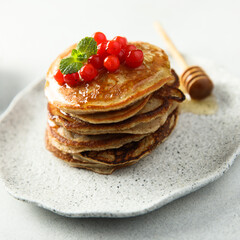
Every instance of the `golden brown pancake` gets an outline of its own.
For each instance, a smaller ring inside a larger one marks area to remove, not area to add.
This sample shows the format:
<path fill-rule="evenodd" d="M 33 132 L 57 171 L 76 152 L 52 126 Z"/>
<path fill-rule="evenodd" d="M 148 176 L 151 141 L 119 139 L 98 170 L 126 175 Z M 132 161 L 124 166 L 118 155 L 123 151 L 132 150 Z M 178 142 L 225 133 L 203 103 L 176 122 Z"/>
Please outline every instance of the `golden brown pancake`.
<path fill-rule="evenodd" d="M 79 119 L 83 121 L 95 124 L 120 122 L 124 120 L 133 116 L 143 108 L 146 104 L 151 96 L 152 95 L 147 96 L 147 97 L 140 100 L 135 103 L 128 106 L 122 109 L 106 112 L 97 112 L 93 114 L 68 114 L 74 118 Z M 62 111 L 60 111 L 66 115 L 68 115 Z"/>
<path fill-rule="evenodd" d="M 61 59 L 69 55 L 72 49 L 76 47 L 76 44 L 67 49 L 53 62 L 48 71 L 46 78 L 45 94 L 51 104 L 67 113 L 80 114 L 87 114 L 97 112 L 104 112 L 121 109 L 147 96 L 162 87 L 164 84 L 174 82 L 174 77 L 171 71 L 169 62 L 167 56 L 163 50 L 151 44 L 143 42 L 134 42 L 133 44 L 138 48 L 142 50 L 144 54 L 144 61 L 142 65 L 137 68 L 133 69 L 121 64 L 119 69 L 113 73 L 107 73 L 104 69 L 93 82 L 84 82 L 79 86 L 72 88 L 65 86 L 67 85 L 60 86 L 55 80 L 53 76 L 59 66 Z"/>
<path fill-rule="evenodd" d="M 137 102 L 126 107 L 125 108 L 114 111 L 104 112 L 97 112 L 93 114 L 70 114 L 72 113 L 68 114 L 73 117 L 84 121 L 87 122 L 95 124 L 119 122 L 131 117 L 141 110 L 146 104 L 151 96 L 151 94 L 146 97 L 146 98 L 142 99 Z M 179 87 L 179 82 L 178 77 L 172 68 L 171 72 L 175 79 L 174 82 L 169 83 L 162 87 L 163 89 L 164 87 L 164 93 L 161 88 L 161 93 L 162 97 L 167 96 L 168 98 L 171 97 L 177 101 L 181 101 L 178 99 L 182 99 L 183 95 L 180 91 L 173 90 Z M 67 116 L 67 114 L 62 111 L 60 112 Z"/>
<path fill-rule="evenodd" d="M 162 107 L 161 111 L 157 111 L 161 106 L 157 106 L 158 102 L 156 101 L 157 108 L 152 111 L 140 113 L 138 118 L 136 118 L 131 121 L 120 122 L 119 125 L 109 124 L 90 125 L 92 124 L 86 125 L 85 123 L 81 124 L 78 122 L 74 121 L 74 128 L 71 128 L 70 123 L 66 123 L 66 120 L 62 121 L 56 116 L 49 118 L 50 125 L 58 125 L 63 129 L 65 133 L 69 132 L 74 133 L 77 137 L 77 134 L 86 135 L 84 136 L 91 135 L 114 134 L 121 134 L 125 133 L 132 134 L 148 134 L 153 132 L 157 130 L 160 126 L 164 124 L 169 114 L 175 110 L 179 103 L 172 101 L 167 103 L 167 107 L 165 108 Z M 154 101 L 150 101 L 154 105 Z M 151 105 L 149 105 L 149 109 L 150 107 Z M 49 114 L 51 117 L 50 113 Z"/>
<path fill-rule="evenodd" d="M 145 137 L 141 140 L 136 142 L 132 142 L 125 145 L 120 148 L 100 151 L 89 151 L 83 152 L 79 154 L 70 154 L 59 150 L 53 146 L 50 142 L 47 133 L 46 136 L 46 146 L 49 151 L 53 152 L 55 156 L 62 159 L 67 162 L 71 166 L 91 170 L 98 173 L 105 174 L 111 174 L 114 170 L 131 165 L 139 161 L 143 157 L 153 150 L 156 146 L 162 142 L 167 138 L 174 128 L 176 123 L 178 114 L 176 109 L 168 118 L 164 125 L 160 127 L 157 131 Z"/>
<path fill-rule="evenodd" d="M 125 144 L 134 141 L 138 141 L 147 135 L 145 134 L 119 134 L 91 135 L 80 135 L 67 131 L 63 128 L 59 127 L 51 127 L 49 126 L 47 130 L 51 144 L 60 150 L 71 153 L 75 153 L 84 151 L 97 150 L 102 150 L 116 148 L 120 147 Z"/>
<path fill-rule="evenodd" d="M 56 124 L 65 128 L 70 131 L 81 134 L 89 135 L 93 135 L 111 133 L 132 133 L 138 134 L 144 132 L 139 132 L 139 128 L 141 129 L 145 129 L 145 134 L 153 131 L 147 131 L 147 126 L 142 126 L 138 127 L 139 124 L 145 124 L 149 123 L 158 118 L 162 117 L 166 119 L 167 115 L 171 113 L 177 105 L 175 102 L 180 102 L 185 98 L 181 91 L 176 88 L 168 87 L 167 86 L 167 90 L 161 91 L 166 93 L 160 94 L 159 90 L 154 93 L 149 100 L 142 110 L 132 117 L 125 120 L 121 122 L 105 124 L 91 124 L 78 119 L 72 117 L 68 114 L 63 113 L 57 108 L 50 104 L 48 106 L 49 114 L 49 118 Z M 167 92 L 168 96 L 164 96 Z M 156 125 L 160 120 L 156 121 Z M 166 89 L 166 87 L 163 88 Z"/>

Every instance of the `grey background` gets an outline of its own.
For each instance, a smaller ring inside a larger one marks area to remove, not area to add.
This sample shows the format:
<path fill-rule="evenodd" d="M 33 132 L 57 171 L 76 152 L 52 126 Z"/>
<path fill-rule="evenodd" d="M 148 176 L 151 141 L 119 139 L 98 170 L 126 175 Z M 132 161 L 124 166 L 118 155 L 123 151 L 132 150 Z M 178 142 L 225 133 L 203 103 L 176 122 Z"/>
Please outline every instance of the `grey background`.
<path fill-rule="evenodd" d="M 117 35 L 125 35 L 130 40 L 141 40 L 150 42 L 166 48 L 164 43 L 157 34 L 152 24 L 156 19 L 162 23 L 177 46 L 182 52 L 192 56 L 202 57 L 213 60 L 217 65 L 221 65 L 240 79 L 239 66 L 240 46 L 240 33 L 239 29 L 240 17 L 240 2 L 236 0 L 221 1 L 213 0 L 192 1 L 188 0 L 151 1 L 33 1 L 0 0 L 0 113 L 4 111 L 14 96 L 29 83 L 44 75 L 53 59 L 65 48 L 85 36 L 90 35 L 96 31 L 104 31 L 110 39 Z M 240 239 L 240 158 L 238 157 L 234 164 L 224 176 L 196 192 L 175 201 L 152 213 L 138 217 L 126 219 L 68 219 L 31 205 L 16 200 L 7 194 L 2 183 L 0 181 L 0 239 Z"/>

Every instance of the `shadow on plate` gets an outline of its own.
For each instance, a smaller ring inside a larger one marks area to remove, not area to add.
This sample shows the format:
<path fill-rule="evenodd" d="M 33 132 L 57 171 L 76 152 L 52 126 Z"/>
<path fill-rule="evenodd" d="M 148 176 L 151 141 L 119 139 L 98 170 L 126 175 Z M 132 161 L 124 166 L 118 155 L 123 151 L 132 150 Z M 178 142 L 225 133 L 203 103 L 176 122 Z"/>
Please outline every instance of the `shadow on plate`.
<path fill-rule="evenodd" d="M 24 87 L 23 80 L 23 76 L 15 72 L 10 72 L 3 70 L 0 69 L 0 114 L 5 110 L 17 93 Z"/>

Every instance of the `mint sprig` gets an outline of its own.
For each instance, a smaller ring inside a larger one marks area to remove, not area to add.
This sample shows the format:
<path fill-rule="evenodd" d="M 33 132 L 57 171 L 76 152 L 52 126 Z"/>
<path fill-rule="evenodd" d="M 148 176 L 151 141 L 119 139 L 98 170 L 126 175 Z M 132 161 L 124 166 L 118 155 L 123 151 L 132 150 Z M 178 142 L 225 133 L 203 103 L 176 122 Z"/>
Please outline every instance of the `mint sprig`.
<path fill-rule="evenodd" d="M 59 68 L 62 74 L 69 74 L 74 73 L 81 69 L 81 68 L 83 65 L 83 63 L 76 58 L 71 56 L 71 57 L 66 58 L 62 59 L 60 63 L 60 67 Z"/>
<path fill-rule="evenodd" d="M 97 53 L 97 44 L 93 37 L 85 37 L 78 43 L 77 48 L 72 50 L 71 55 L 70 57 L 65 58 L 61 60 L 59 68 L 62 74 L 69 74 L 74 73 L 80 70 L 84 63 L 87 61 L 89 57 Z"/>
<path fill-rule="evenodd" d="M 94 38 L 90 37 L 86 37 L 82 39 L 78 44 L 76 50 L 77 48 L 77 51 L 84 53 L 87 55 L 87 59 L 88 58 L 92 55 L 96 54 L 97 52 L 97 44 Z"/>

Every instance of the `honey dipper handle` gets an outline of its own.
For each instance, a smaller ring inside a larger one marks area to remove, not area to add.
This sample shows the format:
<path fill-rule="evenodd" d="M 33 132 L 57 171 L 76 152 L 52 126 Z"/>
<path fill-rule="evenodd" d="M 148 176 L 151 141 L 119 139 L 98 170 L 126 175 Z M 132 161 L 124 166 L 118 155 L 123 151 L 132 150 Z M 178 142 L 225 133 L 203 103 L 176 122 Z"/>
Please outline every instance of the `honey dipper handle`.
<path fill-rule="evenodd" d="M 173 56 L 178 62 L 181 65 L 182 69 L 186 69 L 188 66 L 188 65 L 183 57 L 179 52 L 167 34 L 163 28 L 160 24 L 159 22 L 155 22 L 155 25 L 156 29 L 162 37 L 163 37 L 169 48 L 169 50 Z"/>

